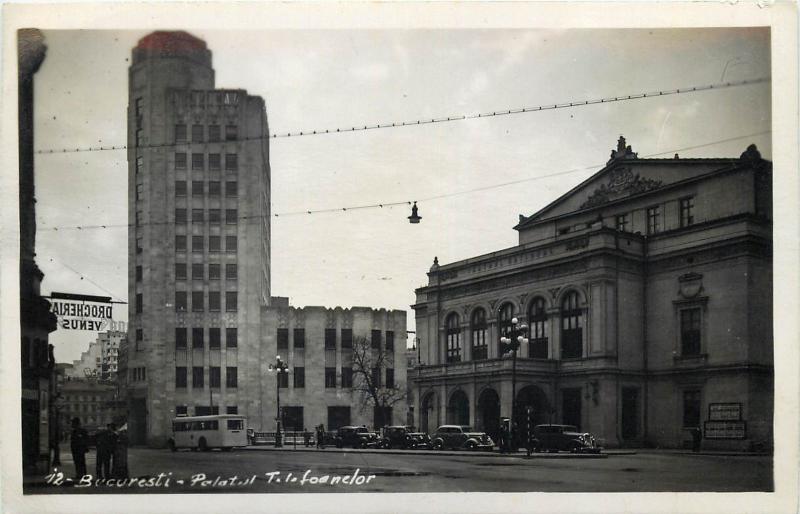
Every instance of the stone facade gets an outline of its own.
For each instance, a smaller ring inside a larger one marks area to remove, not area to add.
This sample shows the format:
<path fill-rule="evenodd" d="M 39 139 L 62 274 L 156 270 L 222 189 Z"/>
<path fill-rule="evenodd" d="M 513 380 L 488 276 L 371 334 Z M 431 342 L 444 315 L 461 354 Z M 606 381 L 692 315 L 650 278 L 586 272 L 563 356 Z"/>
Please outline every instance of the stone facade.
<path fill-rule="evenodd" d="M 177 404 L 191 404 L 212 407 L 242 405 L 258 396 L 258 389 L 250 389 L 251 378 L 257 372 L 249 357 L 261 354 L 260 309 L 270 303 L 270 174 L 267 118 L 264 101 L 241 90 L 215 90 L 211 54 L 204 42 L 184 32 L 155 32 L 141 39 L 134 50 L 129 75 L 128 136 L 129 187 L 129 344 L 125 350 L 128 373 L 136 370 L 136 381 L 128 377 L 127 392 L 131 443 L 165 444 Z M 230 384 L 228 389 L 210 386 L 219 382 Z"/>
<path fill-rule="evenodd" d="M 412 374 L 419 425 L 430 432 L 443 423 L 465 423 L 496 434 L 499 417 L 512 417 L 512 358 L 500 351 L 499 338 L 514 316 L 528 327 L 528 343 L 522 343 L 516 358 L 516 414 L 519 425 L 524 426 L 523 414 L 530 405 L 535 423 L 568 423 L 594 433 L 606 447 L 631 446 L 683 447 L 690 438 L 689 428 L 701 427 L 706 448 L 757 449 L 772 446 L 773 365 L 772 360 L 771 163 L 763 161 L 753 145 L 737 159 L 640 159 L 622 139 L 605 168 L 531 217 L 519 217 L 519 246 L 445 265 L 433 262 L 428 285 L 417 290 L 415 309 L 421 361 Z"/>
<path fill-rule="evenodd" d="M 72 365 L 66 370 L 66 376 L 72 379 L 78 379 L 91 378 L 97 380 L 116 382 L 118 370 L 118 358 L 120 346 L 127 337 L 127 332 L 111 331 L 98 333 L 96 341 L 90 343 L 88 349 L 82 353 L 80 359 L 73 361 Z"/>

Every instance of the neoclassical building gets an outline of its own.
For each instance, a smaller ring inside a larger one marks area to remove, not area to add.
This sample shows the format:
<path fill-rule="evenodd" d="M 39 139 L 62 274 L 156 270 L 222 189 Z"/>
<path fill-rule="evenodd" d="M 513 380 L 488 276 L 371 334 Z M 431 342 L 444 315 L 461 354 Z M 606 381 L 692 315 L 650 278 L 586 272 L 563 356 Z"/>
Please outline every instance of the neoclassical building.
<path fill-rule="evenodd" d="M 415 312 L 421 364 L 411 371 L 418 424 L 429 433 L 444 423 L 468 424 L 496 435 L 499 418 L 512 416 L 512 358 L 501 351 L 499 337 L 511 329 L 512 318 L 527 325 L 528 342 L 520 346 L 516 361 L 516 413 L 518 421 L 531 406 L 535 423 L 569 423 L 594 434 L 605 447 L 634 446 L 684 447 L 690 439 L 690 427 L 702 428 L 705 448 L 758 449 L 772 447 L 773 393 L 771 167 L 752 144 L 739 158 L 690 158 L 642 159 L 621 139 L 604 168 L 532 216 L 519 216 L 519 245 L 446 265 L 434 260 L 427 285 L 416 290 Z"/>

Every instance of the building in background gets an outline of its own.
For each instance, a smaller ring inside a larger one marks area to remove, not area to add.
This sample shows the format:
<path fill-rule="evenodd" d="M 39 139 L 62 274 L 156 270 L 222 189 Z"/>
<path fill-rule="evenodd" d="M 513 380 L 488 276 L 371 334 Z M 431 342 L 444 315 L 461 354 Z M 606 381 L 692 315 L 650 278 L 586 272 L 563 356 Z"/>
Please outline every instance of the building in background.
<path fill-rule="evenodd" d="M 263 99 L 237 89 L 215 90 L 211 54 L 203 41 L 184 32 L 154 32 L 137 42 L 129 72 L 128 134 L 129 190 L 129 336 L 119 349 L 119 381 L 127 402 L 130 443 L 164 446 L 171 433 L 171 419 L 177 415 L 233 412 L 247 416 L 249 426 L 264 432 L 277 428 L 277 377 L 267 371 L 279 354 L 289 361 L 290 377 L 281 405 L 285 426 L 300 429 L 322 423 L 329 427 L 350 423 L 373 424 L 376 414 L 355 403 L 353 387 L 347 381 L 349 351 L 342 343 L 360 337 L 396 342 L 385 354 L 387 361 L 374 373 L 384 382 L 405 383 L 406 312 L 368 309 L 290 308 L 287 299 L 270 297 L 270 175 L 267 115 Z M 392 417 L 405 415 L 405 403 L 393 405 Z M 335 331 L 336 349 L 330 346 Z"/>
<path fill-rule="evenodd" d="M 66 375 L 72 379 L 90 378 L 102 381 L 117 382 L 119 348 L 127 336 L 127 332 L 115 331 L 99 332 L 95 342 L 90 342 L 87 350 L 82 353 L 80 359 L 73 361 L 72 365 L 65 371 Z"/>
<path fill-rule="evenodd" d="M 605 446 L 641 446 L 682 447 L 690 438 L 690 429 L 698 427 L 703 431 L 703 447 L 715 449 L 759 449 L 772 447 L 773 388 L 771 166 L 752 145 L 738 158 L 640 159 L 622 137 L 607 166 L 535 214 L 518 220 L 519 245 L 442 266 L 434 259 L 427 286 L 418 289 L 415 310 L 421 362 L 413 373 L 418 419 L 424 431 L 445 423 L 469 424 L 495 435 L 499 418 L 512 416 L 512 359 L 501 352 L 499 338 L 512 330 L 513 317 L 528 325 L 528 343 L 521 345 L 516 362 L 516 418 L 521 427 L 527 407 L 532 408 L 535 423 L 568 423 L 594 433 Z"/>
<path fill-rule="evenodd" d="M 61 419 L 61 427 L 70 427 L 70 420 L 76 417 L 80 419 L 82 426 L 91 432 L 103 427 L 112 422 L 116 423 L 120 421 L 114 407 L 117 396 L 117 385 L 104 383 L 91 379 L 81 378 L 75 379 L 67 378 L 60 386 L 58 403 Z"/>
<path fill-rule="evenodd" d="M 40 295 L 40 285 L 44 276 L 35 261 L 35 243 L 36 229 L 34 163 L 34 127 L 33 120 L 34 76 L 45 58 L 46 48 L 41 31 L 34 29 L 21 29 L 17 33 L 18 53 L 19 179 L 20 238 L 20 309 L 21 331 L 21 376 L 22 442 L 23 470 L 25 474 L 41 473 L 48 468 L 50 443 L 57 429 L 55 422 L 57 417 L 53 403 L 55 383 L 53 371 L 55 363 L 51 346 L 48 342 L 49 334 L 56 329 L 56 317 L 50 311 L 50 303 Z"/>

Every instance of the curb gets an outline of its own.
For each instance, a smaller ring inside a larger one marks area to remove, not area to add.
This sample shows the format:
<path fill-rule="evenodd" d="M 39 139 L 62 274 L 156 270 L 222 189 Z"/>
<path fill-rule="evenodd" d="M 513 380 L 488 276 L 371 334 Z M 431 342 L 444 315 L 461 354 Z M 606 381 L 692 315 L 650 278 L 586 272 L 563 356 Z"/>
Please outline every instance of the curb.
<path fill-rule="evenodd" d="M 287 447 L 277 448 L 257 445 L 239 448 L 240 450 L 255 451 L 294 452 L 315 452 L 362 453 L 392 455 L 417 455 L 440 456 L 498 457 L 530 459 L 578 459 L 607 458 L 610 454 L 602 453 L 592 454 L 586 453 L 582 454 L 564 453 L 535 453 L 528 457 L 525 452 L 519 452 L 515 454 L 507 454 L 494 452 L 466 451 L 406 450 L 378 449 L 366 449 L 332 448 L 320 450 L 313 448 L 297 448 Z"/>

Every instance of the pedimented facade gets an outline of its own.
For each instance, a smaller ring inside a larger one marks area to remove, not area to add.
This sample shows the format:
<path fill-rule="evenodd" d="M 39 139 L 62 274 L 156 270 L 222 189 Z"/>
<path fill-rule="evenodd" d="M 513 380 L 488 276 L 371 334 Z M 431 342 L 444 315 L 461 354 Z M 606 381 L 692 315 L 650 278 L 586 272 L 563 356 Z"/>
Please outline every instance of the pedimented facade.
<path fill-rule="evenodd" d="M 421 364 L 411 372 L 418 424 L 430 432 L 445 423 L 469 424 L 496 436 L 499 418 L 512 416 L 512 358 L 501 353 L 499 339 L 515 317 L 528 326 L 528 342 L 520 347 L 516 364 L 516 414 L 521 427 L 526 407 L 531 406 L 535 423 L 570 423 L 595 434 L 605 447 L 634 446 L 684 447 L 691 438 L 689 428 L 700 427 L 705 448 L 758 449 L 771 447 L 773 398 L 771 166 L 752 145 L 739 158 L 701 159 L 640 159 L 622 137 L 606 167 L 540 211 L 518 221 L 519 245 L 457 262 L 431 266 L 428 285 L 418 289 L 415 310 Z"/>

